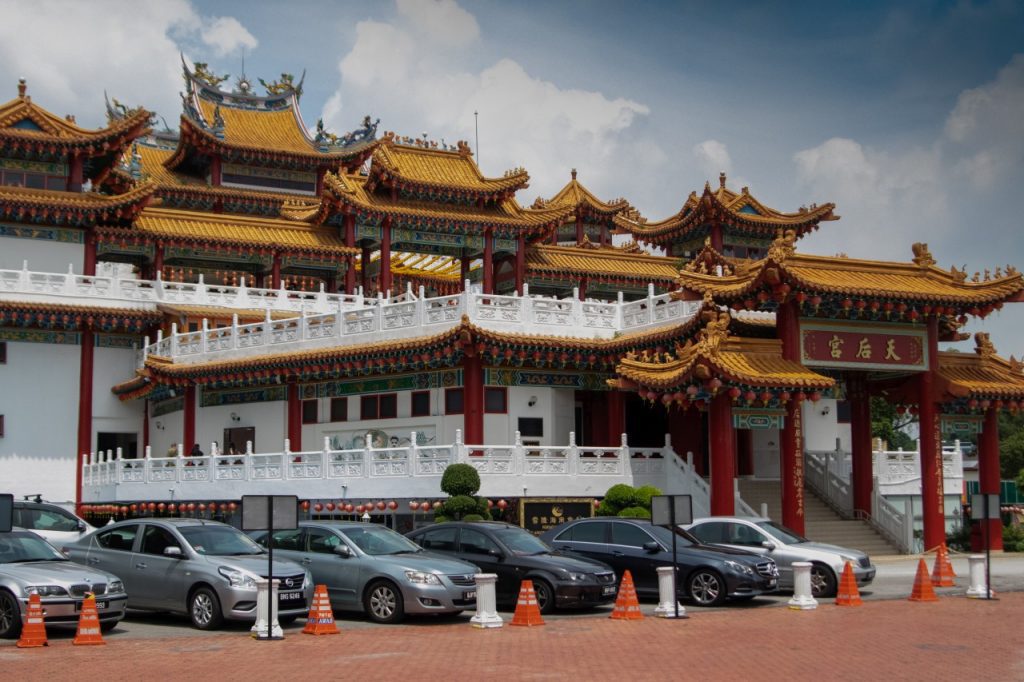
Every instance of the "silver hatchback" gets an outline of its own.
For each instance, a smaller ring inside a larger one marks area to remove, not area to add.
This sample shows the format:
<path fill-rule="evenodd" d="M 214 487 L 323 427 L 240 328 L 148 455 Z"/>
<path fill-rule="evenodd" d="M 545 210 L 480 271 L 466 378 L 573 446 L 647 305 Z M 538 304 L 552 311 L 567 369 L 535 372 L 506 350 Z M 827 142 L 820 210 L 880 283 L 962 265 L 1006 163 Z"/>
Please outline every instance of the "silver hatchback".
<path fill-rule="evenodd" d="M 274 531 L 274 553 L 294 560 L 309 568 L 316 583 L 326 585 L 333 608 L 364 612 L 373 622 L 398 623 L 407 614 L 449 614 L 476 607 L 476 589 L 474 575 L 480 571 L 476 566 L 450 558 L 429 553 L 396 532 L 377 524 L 334 521 L 300 522 L 298 530 Z M 268 541 L 266 532 L 252 534 L 265 546 Z"/>
<path fill-rule="evenodd" d="M 0 637 L 7 638 L 17 637 L 21 630 L 30 595 L 39 593 L 44 611 L 44 624 L 73 627 L 77 624 L 84 599 L 88 593 L 94 594 L 101 628 L 105 631 L 114 627 L 124 617 L 127 598 L 122 581 L 116 575 L 71 562 L 43 539 L 29 531 L 17 530 L 0 534 Z"/>
<path fill-rule="evenodd" d="M 246 535 L 232 526 L 208 520 L 177 518 L 147 518 L 117 522 L 63 547 L 65 554 L 73 560 L 120 575 L 128 591 L 128 608 L 176 612 L 189 615 L 195 628 L 206 630 L 218 628 L 225 619 L 251 621 L 256 619 L 257 579 L 268 577 L 267 553 Z M 272 577 L 281 580 L 278 601 L 280 623 L 285 624 L 307 614 L 313 591 L 313 583 L 308 571 L 291 560 L 274 558 Z"/>

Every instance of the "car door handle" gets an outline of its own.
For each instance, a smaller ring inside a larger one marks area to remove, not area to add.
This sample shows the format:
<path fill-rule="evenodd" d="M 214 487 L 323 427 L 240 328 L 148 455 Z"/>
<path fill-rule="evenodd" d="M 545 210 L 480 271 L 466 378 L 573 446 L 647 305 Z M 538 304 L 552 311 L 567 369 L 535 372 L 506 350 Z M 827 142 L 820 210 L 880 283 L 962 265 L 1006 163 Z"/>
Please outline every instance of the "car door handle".
<path fill-rule="evenodd" d="M 611 554 L 616 557 L 620 557 L 624 556 L 624 553 L 620 551 L 612 551 Z"/>
<path fill-rule="evenodd" d="M 101 561 L 98 559 L 100 558 L 92 557 L 88 559 L 88 560 L 90 564 L 97 564 Z"/>
<path fill-rule="evenodd" d="M 312 563 L 312 560 L 311 559 L 307 557 L 308 558 L 303 558 L 301 561 L 302 564 L 308 564 Z"/>
<path fill-rule="evenodd" d="M 141 563 L 136 563 L 135 567 L 138 569 L 144 569 L 148 566 L 144 563 L 140 562 Z"/>

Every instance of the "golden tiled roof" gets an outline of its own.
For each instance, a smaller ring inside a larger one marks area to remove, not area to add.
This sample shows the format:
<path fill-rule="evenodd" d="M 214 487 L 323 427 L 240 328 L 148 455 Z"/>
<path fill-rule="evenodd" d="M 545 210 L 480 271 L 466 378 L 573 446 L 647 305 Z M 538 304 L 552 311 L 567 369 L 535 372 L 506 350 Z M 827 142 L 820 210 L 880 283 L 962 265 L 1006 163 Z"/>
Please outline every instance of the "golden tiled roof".
<path fill-rule="evenodd" d="M 156 306 L 159 311 L 168 315 L 183 316 L 196 319 L 223 320 L 230 320 L 236 314 L 239 320 L 246 323 L 266 320 L 266 309 L 250 309 L 192 305 L 171 304 L 161 303 Z M 271 319 L 276 320 L 294 318 L 297 314 L 293 311 L 271 311 Z"/>
<path fill-rule="evenodd" d="M 232 146 L 279 151 L 302 154 L 320 154 L 302 127 L 301 122 L 296 112 L 292 107 L 276 110 L 267 110 L 245 109 L 224 105 L 219 107 L 220 116 L 224 122 L 224 143 Z M 202 116 L 208 126 L 212 126 L 215 119 L 215 110 L 219 106 L 206 98 L 196 98 Z"/>
<path fill-rule="evenodd" d="M 199 241 L 250 245 L 267 248 L 278 248 L 317 252 L 332 253 L 340 255 L 358 253 L 357 249 L 345 246 L 336 229 L 316 228 L 291 221 L 219 214 L 205 214 L 171 209 L 151 208 L 144 211 L 135 221 L 134 230 L 158 237 L 172 237 L 188 241 Z"/>
<path fill-rule="evenodd" d="M 95 192 L 75 192 L 37 189 L 8 186 L 0 186 L 0 203 L 84 211 L 114 212 L 121 208 L 143 201 L 153 193 L 156 187 L 153 183 L 141 183 L 127 192 L 115 195 L 108 195 Z"/>
<path fill-rule="evenodd" d="M 72 120 L 57 116 L 32 102 L 31 97 L 23 95 L 0 105 L 0 136 L 21 138 L 35 142 L 51 142 L 62 145 L 95 146 L 97 153 L 104 153 L 103 140 L 128 133 L 137 134 L 148 124 L 150 112 L 140 109 L 102 129 L 88 129 L 80 127 Z M 40 130 L 16 127 L 14 125 L 26 120 L 32 121 Z"/>
<path fill-rule="evenodd" d="M 393 274 L 417 279 L 438 280 L 458 283 L 461 273 L 461 263 L 453 257 L 425 254 L 401 252 L 392 254 L 391 267 Z"/>
<path fill-rule="evenodd" d="M 828 293 L 857 297 L 875 297 L 888 300 L 899 299 L 957 304 L 983 304 L 1007 300 L 1024 290 L 1024 278 L 1014 270 L 980 281 L 968 281 L 965 273 L 952 269 L 948 271 L 938 268 L 930 257 L 917 257 L 915 262 L 908 263 L 807 255 L 792 253 L 792 237 L 787 248 L 777 249 L 778 239 L 766 258 L 745 266 L 738 263 L 735 272 L 722 276 L 680 270 L 679 281 L 680 287 L 702 293 L 710 292 L 716 300 L 732 300 L 760 287 L 767 277 L 787 282 L 796 291 Z"/>
<path fill-rule="evenodd" d="M 557 273 L 567 275 L 592 275 L 661 282 L 673 282 L 678 278 L 678 272 L 675 259 L 645 254 L 633 254 L 614 247 L 582 248 L 569 246 L 535 245 L 528 250 L 526 256 L 526 266 L 527 272 Z"/>
<path fill-rule="evenodd" d="M 512 198 L 484 207 L 473 205 L 392 199 L 388 193 L 370 193 L 366 189 L 367 178 L 357 175 L 326 173 L 324 183 L 325 191 L 332 193 L 339 200 L 355 208 L 385 215 L 400 215 L 413 220 L 418 219 L 428 224 L 435 221 L 476 224 L 481 227 L 492 226 L 504 226 L 514 229 L 542 228 L 558 222 L 572 211 L 565 208 L 539 209 L 524 209 Z"/>
<path fill-rule="evenodd" d="M 938 373 L 946 382 L 946 390 L 955 397 L 1014 399 L 1024 399 L 1024 364 L 1017 360 L 1012 355 L 1008 361 L 998 356 L 987 332 L 979 332 L 975 334 L 976 347 L 974 353 L 938 352 Z"/>
<path fill-rule="evenodd" d="M 610 215 L 627 210 L 630 206 L 626 199 L 620 198 L 607 202 L 599 199 L 577 180 L 577 172 L 573 169 L 570 182 L 550 199 L 546 200 L 538 199 L 533 208 L 568 206 L 573 208 L 586 207 L 591 213 Z"/>
<path fill-rule="evenodd" d="M 803 208 L 793 213 L 786 213 L 766 206 L 750 195 L 749 190 L 745 187 L 738 193 L 726 188 L 723 173 L 718 190 L 712 190 L 708 183 L 701 197 L 692 192 L 679 212 L 663 221 L 647 222 L 626 214 L 616 215 L 615 221 L 616 226 L 640 239 L 661 243 L 676 234 L 715 220 L 725 220 L 731 223 L 774 231 L 779 228 L 793 229 L 802 234 L 814 228 L 819 222 L 839 219 L 833 212 L 835 207 L 832 203 Z"/>
<path fill-rule="evenodd" d="M 480 171 L 467 147 L 461 143 L 458 151 L 451 151 L 422 146 L 414 146 L 395 143 L 393 135 L 387 135 L 374 151 L 372 173 L 417 185 L 448 189 L 456 189 L 479 194 L 499 194 L 527 186 L 529 177 L 525 170 L 519 169 L 506 173 L 503 178 L 486 178 Z"/>

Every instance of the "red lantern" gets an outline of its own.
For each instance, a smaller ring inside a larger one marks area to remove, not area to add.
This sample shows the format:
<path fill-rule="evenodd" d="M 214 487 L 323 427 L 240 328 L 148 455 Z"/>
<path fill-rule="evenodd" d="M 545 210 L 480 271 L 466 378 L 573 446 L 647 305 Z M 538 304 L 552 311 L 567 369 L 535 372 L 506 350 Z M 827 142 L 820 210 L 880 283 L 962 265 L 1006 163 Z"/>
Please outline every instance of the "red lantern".
<path fill-rule="evenodd" d="M 767 391 L 763 391 L 760 395 L 760 400 L 764 403 L 768 403 L 771 399 L 771 393 Z"/>
<path fill-rule="evenodd" d="M 187 505 L 187 511 L 190 512 L 194 512 L 196 509 L 196 504 L 193 502 L 189 502 Z"/>
<path fill-rule="evenodd" d="M 906 411 L 906 407 L 903 405 L 900 405 L 896 406 L 895 411 L 898 416 L 902 416 L 904 415 Z"/>
<path fill-rule="evenodd" d="M 199 503 L 198 506 L 198 511 L 201 512 L 205 512 L 207 507 L 208 506 L 204 503 Z"/>
<path fill-rule="evenodd" d="M 600 506 L 601 502 L 600 500 L 594 498 L 593 503 L 594 508 L 598 508 Z"/>
<path fill-rule="evenodd" d="M 432 506 L 430 502 L 424 502 L 420 503 L 420 509 L 425 512 L 429 512 Z"/>
<path fill-rule="evenodd" d="M 810 399 L 811 401 L 816 403 L 820 400 L 821 396 L 819 392 L 815 391 L 810 394 Z"/>
<path fill-rule="evenodd" d="M 493 501 L 489 499 L 487 501 L 487 505 L 488 509 L 491 509 L 493 506 Z"/>
<path fill-rule="evenodd" d="M 172 514 L 176 513 L 177 511 L 177 506 L 175 503 L 171 503 L 167 505 L 167 511 Z"/>
<path fill-rule="evenodd" d="M 133 514 L 137 512 L 138 508 L 138 504 L 132 503 L 129 507 L 130 510 Z"/>
<path fill-rule="evenodd" d="M 218 505 L 216 502 L 213 502 L 209 503 L 208 508 L 211 513 L 214 512 L 218 509 Z M 219 505 L 222 510 L 223 508 L 223 504 Z"/>
<path fill-rule="evenodd" d="M 729 397 L 734 400 L 740 396 L 741 390 L 737 387 L 731 387 L 728 392 Z"/>
<path fill-rule="evenodd" d="M 301 504 L 301 507 L 303 511 L 307 511 L 309 510 L 310 504 L 308 500 L 304 500 Z"/>
<path fill-rule="evenodd" d="M 167 505 L 162 502 L 157 504 L 157 510 L 161 513 L 165 512 Z"/>
<path fill-rule="evenodd" d="M 717 391 L 722 385 L 722 381 L 718 377 L 714 377 L 709 381 L 709 386 L 713 391 Z"/>
<path fill-rule="evenodd" d="M 751 391 L 747 391 L 744 396 L 744 398 L 748 403 L 752 403 L 755 400 L 756 396 L 755 392 Z"/>
<path fill-rule="evenodd" d="M 387 505 L 388 509 L 392 511 L 396 510 L 398 506 L 397 502 L 393 500 L 392 500 L 387 503 Z"/>
<path fill-rule="evenodd" d="M 152 502 L 151 502 L 147 504 L 147 509 L 151 512 L 155 511 L 156 507 L 156 503 Z"/>
<path fill-rule="evenodd" d="M 120 514 L 125 515 L 128 513 L 128 507 L 126 506 L 121 506 L 120 509 Z"/>
<path fill-rule="evenodd" d="M 314 504 L 314 508 L 315 512 L 320 513 L 323 509 L 323 505 L 319 502 Z"/>
<path fill-rule="evenodd" d="M 419 507 L 419 502 L 417 501 L 409 501 L 409 506 L 411 510 L 415 512 Z"/>
<path fill-rule="evenodd" d="M 780 402 L 784 403 L 788 403 L 791 397 L 790 392 L 784 391 L 779 394 L 779 398 Z"/>
<path fill-rule="evenodd" d="M 442 503 L 440 501 L 436 501 L 433 503 L 433 507 L 436 511 L 436 509 L 440 509 L 442 507 Z"/>
<path fill-rule="evenodd" d="M 230 502 L 228 506 L 230 511 L 234 513 L 237 509 L 237 503 L 234 502 Z"/>
<path fill-rule="evenodd" d="M 355 511 L 358 513 L 362 514 L 363 513 L 365 509 L 364 505 L 360 504 L 355 507 Z"/>
<path fill-rule="evenodd" d="M 504 499 L 500 499 L 497 503 L 498 509 L 503 510 L 507 508 L 507 501 Z"/>
<path fill-rule="evenodd" d="M 376 504 L 376 508 L 379 510 L 383 511 L 387 506 L 385 502 L 383 501 L 378 501 Z"/>
<path fill-rule="evenodd" d="M 349 513 L 353 512 L 355 508 L 354 504 L 348 503 L 345 506 L 345 511 Z"/>
<path fill-rule="evenodd" d="M 324 506 L 326 506 L 326 510 L 329 512 L 333 512 L 335 508 L 335 504 L 333 502 L 329 502 Z"/>

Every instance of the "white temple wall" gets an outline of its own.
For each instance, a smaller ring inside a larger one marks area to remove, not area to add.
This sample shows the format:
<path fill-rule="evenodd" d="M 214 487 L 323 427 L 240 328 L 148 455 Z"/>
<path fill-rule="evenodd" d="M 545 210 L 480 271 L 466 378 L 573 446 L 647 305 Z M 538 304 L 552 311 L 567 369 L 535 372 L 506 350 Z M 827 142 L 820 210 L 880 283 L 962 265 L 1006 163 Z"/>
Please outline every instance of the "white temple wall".
<path fill-rule="evenodd" d="M 839 424 L 837 420 L 838 413 L 835 399 L 823 398 L 817 402 L 805 401 L 802 406 L 804 445 L 804 450 L 834 450 L 836 446 L 836 438 L 840 439 L 842 449 L 847 450 L 852 449 L 850 441 L 850 424 Z"/>
<path fill-rule="evenodd" d="M 90 440 L 91 450 L 97 448 L 99 432 L 120 433 L 132 433 L 136 435 L 137 448 L 136 455 L 141 457 L 143 453 L 142 422 L 143 403 L 139 401 L 130 401 L 122 402 L 111 390 L 111 386 L 133 375 L 135 367 L 135 351 L 131 349 L 109 348 L 96 347 L 94 351 L 93 411 L 92 432 Z M 130 454 L 125 452 L 126 457 Z"/>
<path fill-rule="evenodd" d="M 575 417 L 575 408 L 576 402 L 574 389 L 566 389 L 557 388 L 549 389 L 551 396 L 551 413 L 552 425 L 549 433 L 546 423 L 545 435 L 548 443 L 554 445 L 567 443 L 570 432 L 574 432 L 576 428 Z"/>
<path fill-rule="evenodd" d="M 0 237 L 0 269 L 21 270 L 27 260 L 29 270 L 41 272 L 66 273 L 70 264 L 76 274 L 82 274 L 84 264 L 84 245 L 44 240 L 13 237 Z"/>
<path fill-rule="evenodd" d="M 254 452 L 277 452 L 282 450 L 287 431 L 287 401 L 272 401 L 265 402 L 248 403 L 243 405 L 222 405 L 200 408 L 197 403 L 196 416 L 196 439 L 205 455 L 210 453 L 211 443 L 216 442 L 222 451 L 227 446 L 223 441 L 225 428 L 255 427 Z M 177 430 L 177 439 L 181 438 L 183 426 L 183 411 L 178 413 L 180 421 Z M 193 444 L 184 443 L 184 448 L 187 454 Z M 238 415 L 240 421 L 234 422 L 231 417 L 232 413 Z M 239 449 L 244 451 L 245 443 L 236 443 Z"/>
<path fill-rule="evenodd" d="M 751 430 L 752 443 L 753 477 L 759 479 L 779 479 L 781 463 L 781 430 L 771 429 Z"/>
<path fill-rule="evenodd" d="M 4 414 L 4 437 L 0 439 L 0 492 L 13 493 L 16 497 L 39 493 L 45 499 L 62 502 L 75 499 L 75 458 L 78 416 L 78 385 L 80 346 L 7 341 L 7 364 L 0 364 L 0 414 Z"/>
<path fill-rule="evenodd" d="M 184 415 L 183 409 L 178 411 L 150 418 L 150 443 L 152 455 L 156 457 L 165 457 L 171 447 L 181 442 L 183 433 Z"/>

